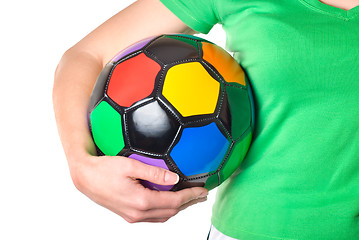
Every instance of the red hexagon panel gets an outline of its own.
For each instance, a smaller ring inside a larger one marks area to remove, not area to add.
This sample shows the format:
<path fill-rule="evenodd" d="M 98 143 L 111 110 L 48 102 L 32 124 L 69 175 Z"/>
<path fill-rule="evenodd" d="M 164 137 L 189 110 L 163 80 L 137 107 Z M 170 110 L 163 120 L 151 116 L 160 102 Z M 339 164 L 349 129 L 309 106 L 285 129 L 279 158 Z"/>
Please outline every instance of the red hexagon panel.
<path fill-rule="evenodd" d="M 150 95 L 153 91 L 156 77 L 161 68 L 159 64 L 153 60 L 149 58 L 143 53 L 140 54 L 125 61 L 117 65 L 113 71 L 109 83 L 107 91 L 107 95 L 114 101 L 121 106 L 125 107 L 129 107 L 136 102 Z"/>

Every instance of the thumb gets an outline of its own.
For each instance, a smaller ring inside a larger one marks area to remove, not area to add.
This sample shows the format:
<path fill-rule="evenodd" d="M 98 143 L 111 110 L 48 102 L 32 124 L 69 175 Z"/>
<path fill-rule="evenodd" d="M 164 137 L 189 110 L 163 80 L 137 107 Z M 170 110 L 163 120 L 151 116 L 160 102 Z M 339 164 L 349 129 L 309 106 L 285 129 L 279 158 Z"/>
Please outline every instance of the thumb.
<path fill-rule="evenodd" d="M 132 167 L 131 172 L 132 173 L 130 177 L 132 177 L 143 180 L 146 180 L 153 183 L 161 185 L 175 185 L 179 180 L 179 176 L 175 173 L 160 167 L 152 166 L 130 158 L 131 163 Z"/>

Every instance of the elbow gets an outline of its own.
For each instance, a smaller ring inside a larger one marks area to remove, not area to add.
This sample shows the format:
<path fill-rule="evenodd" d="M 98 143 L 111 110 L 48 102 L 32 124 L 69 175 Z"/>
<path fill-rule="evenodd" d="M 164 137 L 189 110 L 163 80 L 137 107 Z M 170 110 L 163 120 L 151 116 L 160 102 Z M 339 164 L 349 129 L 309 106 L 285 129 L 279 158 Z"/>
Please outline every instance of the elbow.
<path fill-rule="evenodd" d="M 64 53 L 60 59 L 60 60 L 55 69 L 53 77 L 52 100 L 53 105 L 55 105 L 59 96 L 60 94 L 61 96 L 62 87 L 62 83 L 64 78 L 66 74 L 66 70 L 71 62 L 75 54 L 73 48 L 70 48 Z"/>
<path fill-rule="evenodd" d="M 60 60 L 55 69 L 54 76 L 53 86 L 52 91 L 52 100 L 53 104 L 55 104 L 57 95 L 58 95 L 59 90 L 59 79 L 61 75 L 62 70 L 66 56 L 70 53 L 68 53 L 69 50 L 62 55 L 62 56 Z"/>

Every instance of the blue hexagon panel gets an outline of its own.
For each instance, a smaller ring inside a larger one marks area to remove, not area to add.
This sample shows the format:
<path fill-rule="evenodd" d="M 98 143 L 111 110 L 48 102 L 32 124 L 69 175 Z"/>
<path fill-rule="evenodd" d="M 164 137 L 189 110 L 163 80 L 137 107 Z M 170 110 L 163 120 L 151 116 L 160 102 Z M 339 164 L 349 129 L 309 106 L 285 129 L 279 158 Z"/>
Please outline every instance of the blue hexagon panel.
<path fill-rule="evenodd" d="M 174 147 L 170 154 L 170 155 L 182 173 L 188 176 L 211 172 L 216 170 L 221 163 L 228 149 L 230 143 L 220 131 L 214 122 L 205 126 L 185 128 L 182 133 L 180 140 Z"/>

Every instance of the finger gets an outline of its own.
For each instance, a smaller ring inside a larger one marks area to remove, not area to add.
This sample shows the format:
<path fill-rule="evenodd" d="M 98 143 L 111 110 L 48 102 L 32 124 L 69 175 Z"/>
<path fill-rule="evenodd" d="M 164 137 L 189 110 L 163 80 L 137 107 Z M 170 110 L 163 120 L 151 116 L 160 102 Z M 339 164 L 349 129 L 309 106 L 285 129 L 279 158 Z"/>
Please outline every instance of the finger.
<path fill-rule="evenodd" d="M 142 212 L 143 216 L 143 222 L 147 222 L 151 220 L 160 221 L 161 221 L 164 219 L 168 219 L 176 215 L 179 211 L 178 209 L 155 209 L 151 210 L 145 211 Z"/>
<path fill-rule="evenodd" d="M 207 197 L 202 197 L 204 198 L 200 198 L 192 200 L 191 201 L 186 203 L 179 208 L 179 211 L 181 211 L 193 205 L 203 202 L 207 201 Z"/>
<path fill-rule="evenodd" d="M 181 211 L 191 206 L 207 200 L 207 196 L 203 198 L 195 199 L 183 205 L 178 209 L 155 209 L 144 211 L 141 212 L 141 218 L 140 222 L 164 222 L 166 221 L 177 214 Z"/>
<path fill-rule="evenodd" d="M 129 177 L 131 177 L 139 179 L 146 180 L 153 183 L 161 185 L 175 185 L 179 180 L 179 176 L 175 173 L 160 167 L 157 167 L 146 164 L 134 159 L 129 158 L 130 164 Z"/>
<path fill-rule="evenodd" d="M 148 210 L 153 209 L 178 209 L 182 206 L 194 200 L 206 197 L 208 194 L 208 190 L 204 188 L 200 187 L 193 187 L 176 192 L 154 191 L 149 190 L 145 192 L 145 198 L 148 202 L 146 206 L 148 206 Z"/>
<path fill-rule="evenodd" d="M 142 211 L 134 209 L 127 211 L 123 216 L 125 220 L 132 223 L 139 222 L 149 222 L 156 221 L 156 222 L 171 218 L 172 217 L 178 213 L 180 211 L 177 209 L 155 209 L 146 211 Z"/>
<path fill-rule="evenodd" d="M 154 219 L 150 218 L 152 219 L 146 219 L 142 222 L 157 223 L 163 223 L 169 220 L 171 218 L 152 218 Z"/>

